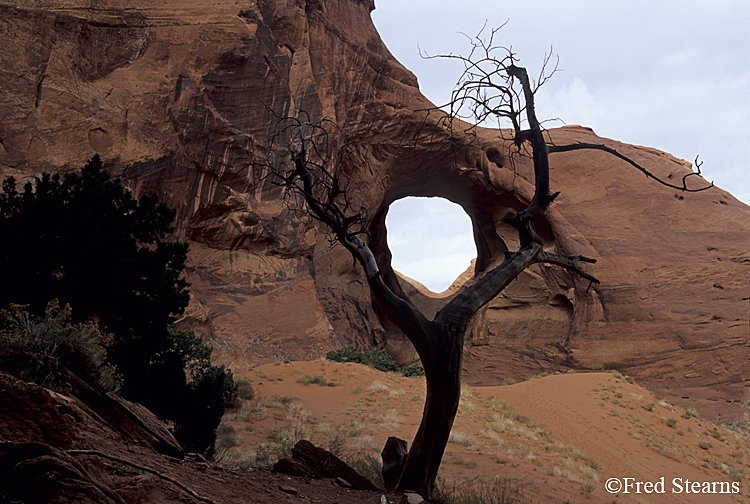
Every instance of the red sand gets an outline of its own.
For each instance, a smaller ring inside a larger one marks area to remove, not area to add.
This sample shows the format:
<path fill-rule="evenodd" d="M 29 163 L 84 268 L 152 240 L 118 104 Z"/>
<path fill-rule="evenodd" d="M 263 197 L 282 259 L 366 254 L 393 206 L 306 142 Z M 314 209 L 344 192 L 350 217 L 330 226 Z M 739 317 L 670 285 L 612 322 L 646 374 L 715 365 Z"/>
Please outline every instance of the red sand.
<path fill-rule="evenodd" d="M 695 417 L 683 418 L 684 410 L 658 400 L 641 387 L 611 373 L 579 373 L 544 377 L 508 386 L 465 388 L 451 443 L 447 445 L 440 476 L 449 481 L 508 479 L 520 485 L 524 494 L 541 503 L 578 502 L 602 503 L 621 502 L 664 503 L 730 503 L 742 495 L 722 493 L 685 493 L 689 490 L 733 491 L 732 482 L 747 496 L 748 439 Z M 394 434 L 410 442 L 420 421 L 424 398 L 424 380 L 382 372 L 357 364 L 318 361 L 263 365 L 235 376 L 249 379 L 257 393 L 255 403 L 266 401 L 269 406 L 229 413 L 226 420 L 236 431 L 242 445 L 231 448 L 227 457 L 234 461 L 250 461 L 258 443 L 270 444 L 270 432 L 302 435 L 323 446 L 333 438 L 346 441 L 345 453 L 379 453 L 387 437 Z M 610 478 L 632 478 L 629 493 L 610 494 L 604 487 Z M 517 413 L 515 419 L 501 401 L 507 402 Z M 687 487 L 686 480 L 699 483 L 696 487 Z M 268 402 L 274 396 L 287 399 Z"/>

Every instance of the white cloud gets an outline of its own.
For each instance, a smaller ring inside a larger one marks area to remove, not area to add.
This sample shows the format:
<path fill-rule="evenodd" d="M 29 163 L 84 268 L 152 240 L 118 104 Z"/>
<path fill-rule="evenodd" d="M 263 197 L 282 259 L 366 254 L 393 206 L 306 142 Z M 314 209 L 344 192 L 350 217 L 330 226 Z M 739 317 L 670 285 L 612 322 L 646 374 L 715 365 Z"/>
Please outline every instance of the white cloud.
<path fill-rule="evenodd" d="M 560 119 L 566 124 L 577 124 L 588 126 L 600 123 L 606 113 L 601 98 L 593 95 L 589 90 L 587 86 L 580 78 L 576 77 L 568 84 L 554 88 L 542 86 L 537 92 L 535 103 L 540 114 L 539 119 Z M 547 127 L 559 126 L 559 122 L 553 120 Z M 555 111 L 553 117 L 540 111 Z"/>

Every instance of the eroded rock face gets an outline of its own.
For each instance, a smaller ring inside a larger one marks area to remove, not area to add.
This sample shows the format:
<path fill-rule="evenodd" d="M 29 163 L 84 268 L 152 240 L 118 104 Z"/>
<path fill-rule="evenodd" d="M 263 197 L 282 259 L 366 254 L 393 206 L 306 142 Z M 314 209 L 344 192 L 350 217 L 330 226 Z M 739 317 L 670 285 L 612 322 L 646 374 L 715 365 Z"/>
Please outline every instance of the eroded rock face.
<path fill-rule="evenodd" d="M 474 222 L 478 252 L 477 269 L 481 272 L 514 246 L 514 232 L 501 222 L 508 213 L 522 208 L 533 192 L 531 162 L 515 156 L 499 131 L 480 130 L 476 137 L 450 136 L 434 113 L 415 112 L 432 106 L 419 92 L 416 78 L 388 53 L 370 20 L 371 0 L 263 0 L 238 4 L 233 1 L 161 3 L 117 0 L 49 0 L 42 2 L 11 1 L 0 8 L 0 38 L 3 42 L 0 82 L 0 175 L 21 178 L 61 168 L 78 169 L 97 151 L 136 193 L 155 191 L 178 210 L 178 234 L 191 242 L 188 274 L 193 298 L 181 325 L 195 329 L 214 345 L 219 362 L 238 368 L 271 360 L 316 358 L 340 344 L 386 344 L 404 362 L 415 355 L 393 324 L 378 317 L 362 274 L 342 248 L 331 247 L 323 230 L 287 206 L 268 172 L 268 154 L 285 152 L 276 127 L 278 117 L 303 113 L 334 119 L 351 150 L 344 165 L 353 197 L 370 208 L 373 249 L 386 260 L 385 217 L 389 203 L 406 196 L 441 196 L 462 205 Z M 552 189 L 563 192 L 538 227 L 547 244 L 561 254 L 585 254 L 599 261 L 588 269 L 603 282 L 594 287 L 554 267 L 533 267 L 475 317 L 467 341 L 465 376 L 470 383 L 496 383 L 545 371 L 614 368 L 638 378 L 667 399 L 700 401 L 704 414 L 729 413 L 747 394 L 750 209 L 719 188 L 698 194 L 676 194 L 601 152 L 577 152 L 552 155 Z M 551 131 L 554 142 L 601 142 L 622 150 L 662 177 L 678 179 L 690 168 L 667 154 L 599 138 L 587 128 L 567 127 Z M 441 302 L 416 293 L 415 301 L 434 308 Z"/>

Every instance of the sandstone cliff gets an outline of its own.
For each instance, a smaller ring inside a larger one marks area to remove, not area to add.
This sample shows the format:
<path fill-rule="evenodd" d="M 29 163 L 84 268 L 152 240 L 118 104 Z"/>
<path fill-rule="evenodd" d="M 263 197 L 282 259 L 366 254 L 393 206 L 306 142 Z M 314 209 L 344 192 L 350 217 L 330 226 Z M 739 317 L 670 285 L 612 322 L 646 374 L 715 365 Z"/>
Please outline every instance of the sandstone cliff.
<path fill-rule="evenodd" d="M 379 319 L 362 276 L 344 250 L 330 246 L 324 232 L 285 204 L 265 168 L 265 156 L 273 147 L 274 115 L 306 114 L 333 119 L 352 148 L 345 167 L 355 197 L 370 209 L 373 248 L 387 258 L 384 219 L 389 203 L 406 196 L 442 196 L 462 205 L 474 222 L 480 272 L 513 246 L 513 235 L 501 220 L 530 197 L 532 174 L 529 160 L 513 155 L 500 131 L 482 130 L 475 136 L 451 137 L 433 115 L 419 112 L 432 105 L 420 94 L 416 78 L 387 52 L 370 19 L 372 0 L 297 0 L 147 2 L 140 0 L 16 0 L 0 4 L 0 117 L 0 175 L 21 178 L 52 170 L 78 168 L 97 151 L 136 193 L 155 191 L 178 210 L 178 234 L 191 242 L 188 276 L 192 286 L 192 303 L 181 324 L 200 332 L 217 350 L 218 360 L 237 369 L 272 360 L 315 358 L 340 344 L 386 344 L 403 361 L 414 355 L 390 322 Z M 476 316 L 467 340 L 466 377 L 469 382 L 487 384 L 552 370 L 617 368 L 633 376 L 663 396 L 697 405 L 707 414 L 733 414 L 747 393 L 750 208 L 718 188 L 699 194 L 680 194 L 662 187 L 605 153 L 581 151 L 552 155 L 552 188 L 562 192 L 540 227 L 549 246 L 564 254 L 584 254 L 600 261 L 589 268 L 603 283 L 594 287 L 554 267 L 534 267 Z M 587 128 L 567 127 L 550 131 L 553 142 L 601 142 L 621 150 L 663 178 L 681 177 L 690 165 L 663 153 L 599 138 Z M 414 300 L 433 307 L 441 301 L 417 293 Z M 490 147 L 506 154 L 487 157 Z"/>

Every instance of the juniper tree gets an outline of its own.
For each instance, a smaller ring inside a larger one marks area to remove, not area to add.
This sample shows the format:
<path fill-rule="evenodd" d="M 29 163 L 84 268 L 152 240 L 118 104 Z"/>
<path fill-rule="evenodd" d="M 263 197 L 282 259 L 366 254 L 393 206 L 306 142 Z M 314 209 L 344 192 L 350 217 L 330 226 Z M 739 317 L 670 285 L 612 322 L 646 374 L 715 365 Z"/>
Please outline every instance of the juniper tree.
<path fill-rule="evenodd" d="M 123 377 L 122 396 L 143 404 L 160 416 L 175 421 L 177 438 L 189 449 L 201 451 L 211 448 L 223 411 L 223 402 L 231 400 L 234 391 L 231 371 L 210 364 L 211 349 L 192 333 L 177 330 L 173 325 L 187 305 L 189 298 L 188 284 L 183 275 L 188 248 L 187 243 L 175 240 L 173 224 L 176 212 L 152 193 L 136 199 L 119 180 L 109 176 L 97 154 L 79 173 L 44 174 L 26 183 L 20 192 L 13 177 L 4 180 L 0 197 L 0 310 L 13 304 L 26 305 L 32 314 L 44 316 L 48 301 L 58 300 L 61 305 L 70 305 L 74 324 L 95 321 L 106 335 L 108 360 Z"/>

